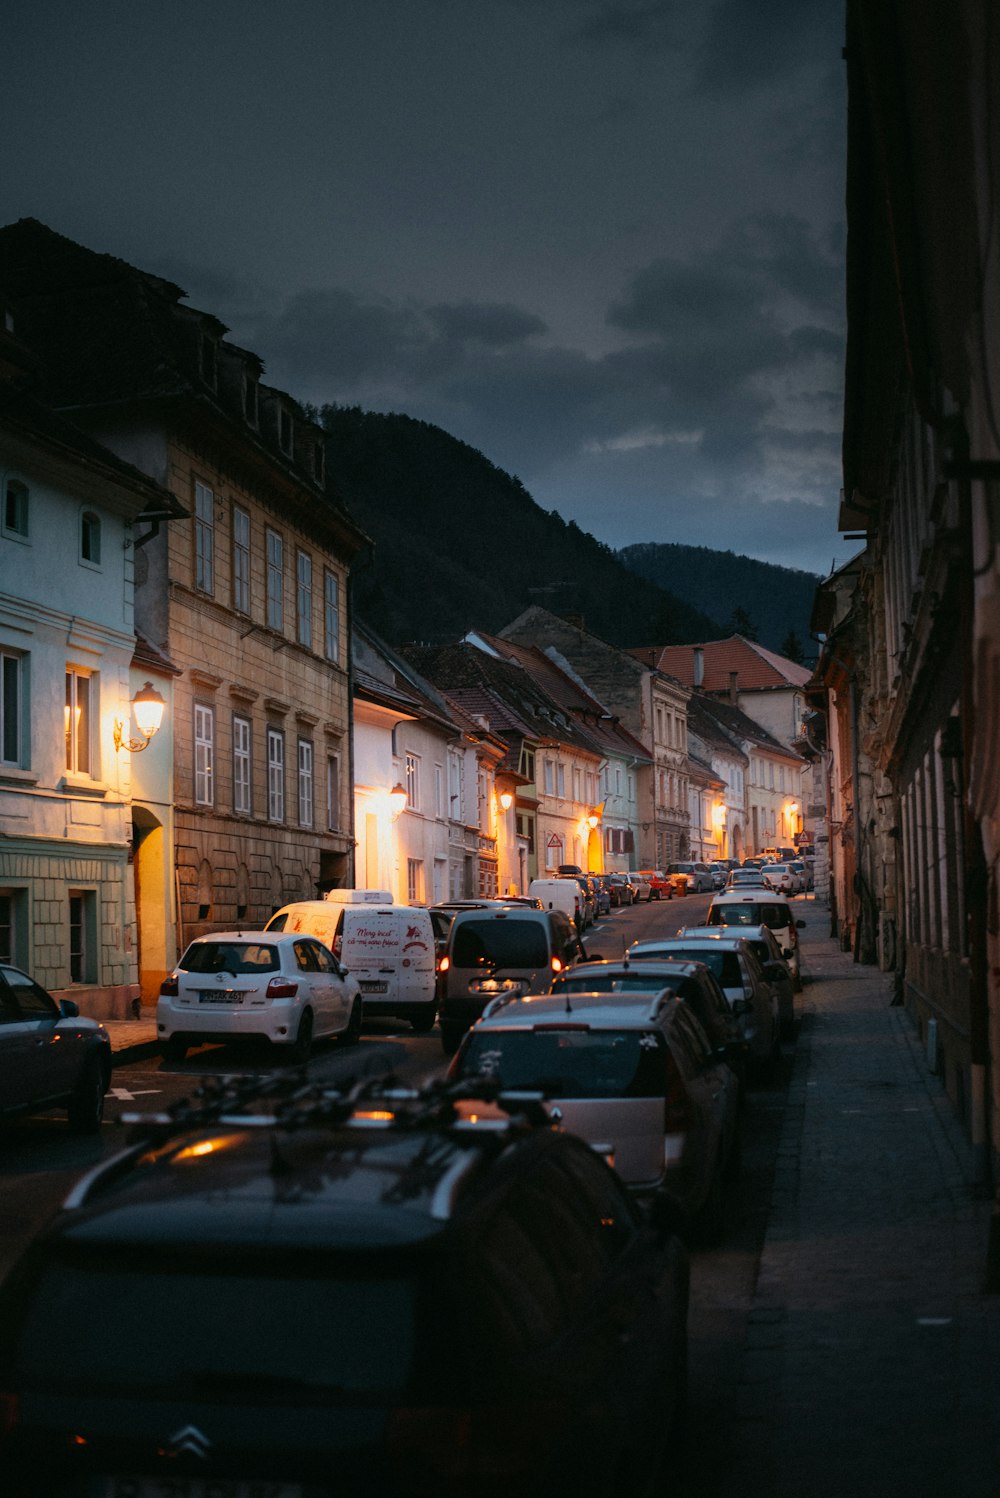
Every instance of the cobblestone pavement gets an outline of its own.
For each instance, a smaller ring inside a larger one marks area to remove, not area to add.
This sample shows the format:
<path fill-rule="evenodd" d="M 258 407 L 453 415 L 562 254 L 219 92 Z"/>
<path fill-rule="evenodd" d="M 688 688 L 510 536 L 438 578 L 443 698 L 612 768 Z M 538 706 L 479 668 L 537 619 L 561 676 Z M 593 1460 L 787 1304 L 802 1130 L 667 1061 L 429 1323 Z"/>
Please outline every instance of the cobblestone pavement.
<path fill-rule="evenodd" d="M 888 976 L 854 962 L 829 937 L 829 912 L 822 904 L 796 901 L 808 928 L 802 932 L 805 980 L 799 1033 L 740 1385 L 736 1461 L 724 1485 L 724 1498 L 875 1498 L 1000 1496 L 1000 1297 L 982 1290 L 992 1202 L 972 1187 L 971 1152 L 939 1078 L 933 1076 L 907 1011 L 892 1006 Z"/>

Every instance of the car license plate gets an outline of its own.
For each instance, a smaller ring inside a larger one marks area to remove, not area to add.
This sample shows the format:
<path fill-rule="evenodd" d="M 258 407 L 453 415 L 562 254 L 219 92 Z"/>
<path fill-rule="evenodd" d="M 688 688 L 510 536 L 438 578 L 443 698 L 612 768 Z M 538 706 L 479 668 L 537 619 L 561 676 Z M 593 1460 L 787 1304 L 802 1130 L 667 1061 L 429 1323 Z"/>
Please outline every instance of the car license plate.
<path fill-rule="evenodd" d="M 388 991 L 388 984 L 384 982 L 360 981 L 359 986 L 362 993 L 373 994 L 386 994 Z"/>
<path fill-rule="evenodd" d="M 527 985 L 521 980 L 513 979 L 486 979 L 482 980 L 473 980 L 469 985 L 470 991 L 483 994 L 518 993 L 522 992 Z"/>
<path fill-rule="evenodd" d="M 203 990 L 199 992 L 199 1002 L 203 1004 L 215 1004 L 240 1005 L 244 1003 L 245 995 L 241 990 Z"/>
<path fill-rule="evenodd" d="M 101 1498 L 305 1498 L 306 1491 L 301 1484 L 268 1479 L 234 1479 L 172 1476 L 159 1478 L 143 1477 L 116 1477 L 108 1479 L 102 1491 Z"/>

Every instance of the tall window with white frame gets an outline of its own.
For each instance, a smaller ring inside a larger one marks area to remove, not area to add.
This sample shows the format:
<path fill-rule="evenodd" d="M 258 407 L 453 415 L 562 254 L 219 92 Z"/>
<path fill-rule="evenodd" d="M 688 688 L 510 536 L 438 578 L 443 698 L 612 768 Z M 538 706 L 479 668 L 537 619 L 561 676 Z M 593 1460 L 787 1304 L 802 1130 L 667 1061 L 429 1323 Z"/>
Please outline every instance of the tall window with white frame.
<path fill-rule="evenodd" d="M 245 615 L 250 615 L 250 567 L 251 525 L 249 513 L 234 505 L 232 527 L 232 556 L 233 608 L 238 612 Z"/>
<path fill-rule="evenodd" d="M 408 903 L 412 905 L 424 903 L 424 867 L 422 859 L 407 858 L 407 891 Z"/>
<path fill-rule="evenodd" d="M 22 672 L 20 655 L 0 649 L 0 763 L 11 766 L 19 766 L 21 755 L 22 729 Z"/>
<path fill-rule="evenodd" d="M 420 761 L 419 757 L 408 752 L 405 757 L 405 781 L 407 797 L 407 808 L 415 811 L 420 809 Z"/>
<path fill-rule="evenodd" d="M 277 532 L 267 529 L 266 536 L 267 575 L 267 624 L 272 629 L 282 633 L 284 626 L 284 576 L 283 539 Z"/>
<path fill-rule="evenodd" d="M 324 569 L 324 650 L 325 658 L 334 663 L 339 663 L 340 655 L 340 592 L 338 579 L 330 570 Z"/>
<path fill-rule="evenodd" d="M 462 820 L 463 815 L 462 778 L 462 757 L 457 753 L 449 751 L 448 760 L 448 816 L 454 820 Z"/>
<path fill-rule="evenodd" d="M 244 717 L 234 714 L 233 721 L 233 810 L 236 815 L 249 816 L 252 811 L 252 789 L 251 772 L 252 768 L 251 731 L 251 722 Z"/>
<path fill-rule="evenodd" d="M 298 822 L 301 827 L 312 827 L 314 822 L 314 747 L 312 742 L 306 739 L 299 738 L 297 748 L 298 776 Z"/>
<path fill-rule="evenodd" d="M 269 727 L 267 734 L 268 792 L 268 819 L 272 822 L 283 822 L 285 815 L 285 740 L 283 731 Z"/>
<path fill-rule="evenodd" d="M 308 649 L 312 649 L 313 579 L 313 567 L 311 555 L 301 550 L 297 554 L 297 584 L 296 601 L 297 639 L 299 643 Z"/>
<path fill-rule="evenodd" d="M 195 801 L 197 805 L 210 806 L 214 804 L 214 709 L 207 705 L 196 703 L 194 707 L 194 763 Z"/>
<path fill-rule="evenodd" d="M 65 734 L 66 746 L 65 767 L 68 772 L 83 775 L 91 775 L 92 715 L 92 680 L 91 675 L 68 666 L 65 677 Z"/>
<path fill-rule="evenodd" d="M 214 492 L 207 486 L 196 480 L 195 485 L 195 585 L 198 590 L 210 594 L 214 592 Z"/>
<path fill-rule="evenodd" d="M 327 756 L 326 777 L 327 829 L 331 831 L 340 831 L 340 759 L 338 755 L 331 754 Z"/>

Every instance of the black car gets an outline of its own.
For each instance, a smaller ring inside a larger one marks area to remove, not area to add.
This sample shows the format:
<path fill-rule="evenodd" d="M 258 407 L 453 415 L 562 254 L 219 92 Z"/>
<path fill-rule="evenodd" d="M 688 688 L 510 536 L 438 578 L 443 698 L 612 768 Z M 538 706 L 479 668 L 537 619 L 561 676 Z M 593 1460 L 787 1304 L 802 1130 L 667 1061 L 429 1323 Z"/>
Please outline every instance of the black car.
<path fill-rule="evenodd" d="M 71 1127 L 81 1132 L 96 1132 L 102 1123 L 105 1097 L 111 1078 L 111 1046 L 107 1031 L 96 1020 L 80 1016 L 77 1004 L 69 999 L 58 1002 L 26 973 L 10 964 L 0 964 L 0 1117 L 65 1108 Z"/>
<path fill-rule="evenodd" d="M 637 1491 L 661 1459 L 685 1389 L 688 1266 L 671 1200 L 661 1194 L 641 1213 L 613 1171 L 577 1137 L 553 1130 L 536 1099 L 489 1095 L 489 1081 L 408 1092 L 378 1079 L 338 1092 L 285 1073 L 278 1077 L 216 1082 L 143 1129 L 142 1138 L 84 1178 L 0 1288 L 0 1461 L 6 1498 L 93 1494 L 137 1498 L 152 1494 L 341 1498 L 384 1493 L 552 1498 Z"/>

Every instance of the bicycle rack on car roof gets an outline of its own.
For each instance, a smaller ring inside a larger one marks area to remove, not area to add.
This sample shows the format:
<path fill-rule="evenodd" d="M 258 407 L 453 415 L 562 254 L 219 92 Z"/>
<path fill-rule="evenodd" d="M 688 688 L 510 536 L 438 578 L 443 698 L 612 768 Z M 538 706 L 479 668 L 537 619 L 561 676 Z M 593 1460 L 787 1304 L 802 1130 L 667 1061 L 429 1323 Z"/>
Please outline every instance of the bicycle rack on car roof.
<path fill-rule="evenodd" d="M 213 1078 L 160 1113 L 123 1113 L 118 1122 L 130 1130 L 130 1144 L 79 1179 L 62 1204 L 66 1211 L 83 1206 L 99 1187 L 132 1169 L 145 1155 L 165 1153 L 170 1142 L 181 1135 L 217 1124 L 225 1128 L 270 1130 L 277 1165 L 281 1159 L 274 1135 L 309 1128 L 347 1128 L 437 1132 L 471 1144 L 499 1146 L 520 1135 L 555 1126 L 543 1105 L 542 1092 L 507 1089 L 491 1078 L 437 1080 L 418 1088 L 405 1087 L 394 1075 L 364 1078 L 340 1088 L 305 1081 L 302 1074 L 276 1073 L 263 1076 Z M 273 1103 L 272 1111 L 242 1111 L 250 1105 Z M 477 1114 L 471 1105 L 463 1115 L 460 1104 L 484 1104 L 484 1112 Z"/>

